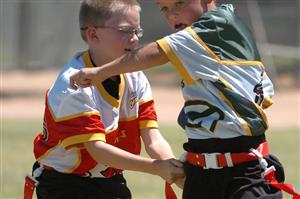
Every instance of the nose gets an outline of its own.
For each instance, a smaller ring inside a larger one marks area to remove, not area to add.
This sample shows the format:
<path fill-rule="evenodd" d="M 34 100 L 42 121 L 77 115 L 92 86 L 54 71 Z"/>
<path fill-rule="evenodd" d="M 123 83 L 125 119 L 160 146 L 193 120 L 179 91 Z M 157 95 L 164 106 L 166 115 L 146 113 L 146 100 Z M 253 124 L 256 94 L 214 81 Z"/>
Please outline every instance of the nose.
<path fill-rule="evenodd" d="M 129 38 L 130 43 L 134 43 L 135 44 L 136 43 L 137 44 L 139 40 L 138 36 L 134 33 L 132 33 L 130 39 Z"/>
<path fill-rule="evenodd" d="M 177 9 L 171 9 L 168 14 L 168 18 L 171 20 L 176 20 L 178 17 L 178 13 Z"/>

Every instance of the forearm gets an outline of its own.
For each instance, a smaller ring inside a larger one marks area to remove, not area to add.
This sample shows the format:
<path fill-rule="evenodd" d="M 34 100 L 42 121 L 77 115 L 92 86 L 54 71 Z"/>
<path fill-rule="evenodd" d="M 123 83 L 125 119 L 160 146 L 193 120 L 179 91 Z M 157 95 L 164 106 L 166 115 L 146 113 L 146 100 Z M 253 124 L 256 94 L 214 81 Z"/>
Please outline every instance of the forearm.
<path fill-rule="evenodd" d="M 124 73 L 138 71 L 147 69 L 152 67 L 157 66 L 164 64 L 168 62 L 168 58 L 156 42 L 153 42 L 143 47 L 128 53 L 127 53 L 113 61 L 101 67 L 99 73 L 106 74 L 107 78 L 113 76 Z"/>
<path fill-rule="evenodd" d="M 151 158 L 160 159 L 168 159 L 173 158 L 175 157 L 170 146 L 160 133 L 158 129 L 153 129 L 155 128 L 151 129 L 147 129 L 141 130 L 141 133 L 142 137 L 145 147 L 145 149 L 147 153 Z"/>
<path fill-rule="evenodd" d="M 164 140 L 165 141 L 160 141 L 152 143 L 152 144 L 147 147 L 146 146 L 146 151 L 151 158 L 160 159 L 166 159 L 175 158 L 175 157 L 168 143 Z"/>
<path fill-rule="evenodd" d="M 113 146 L 100 141 L 96 141 L 98 142 L 89 142 L 85 143 L 85 146 L 90 154 L 96 161 L 106 165 L 108 165 L 115 168 L 126 170 L 130 170 L 144 172 L 156 175 L 159 175 L 159 169 L 157 165 L 156 163 L 155 165 L 155 160 L 135 155 L 125 151 Z"/>

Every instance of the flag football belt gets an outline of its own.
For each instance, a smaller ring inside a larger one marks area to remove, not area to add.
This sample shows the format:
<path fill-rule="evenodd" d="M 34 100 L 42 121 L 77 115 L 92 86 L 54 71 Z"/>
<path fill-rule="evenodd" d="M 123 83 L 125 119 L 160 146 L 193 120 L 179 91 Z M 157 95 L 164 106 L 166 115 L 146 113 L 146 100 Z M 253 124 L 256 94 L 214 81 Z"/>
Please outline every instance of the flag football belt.
<path fill-rule="evenodd" d="M 258 160 L 258 158 L 255 154 L 251 152 L 247 153 L 199 153 L 187 152 L 186 159 L 192 165 L 200 167 L 204 169 L 221 169 L 225 167 L 232 167 L 239 164 L 255 160 Z M 255 149 L 264 156 L 268 155 L 268 147 L 267 142 L 263 142 Z"/>
<path fill-rule="evenodd" d="M 268 162 L 263 158 L 268 155 L 268 147 L 267 142 L 263 142 L 255 149 L 250 149 L 250 153 L 199 153 L 187 152 L 186 156 L 186 160 L 191 164 L 200 167 L 204 169 L 221 169 L 225 167 L 232 167 L 236 165 L 255 160 L 259 160 L 258 161 L 262 169 L 263 169 L 262 176 L 267 182 L 270 185 L 293 196 L 293 199 L 300 199 L 300 194 L 296 190 L 294 186 L 290 184 L 282 183 L 278 182 L 276 178 L 275 172 L 276 170 L 274 166 L 268 167 Z"/>

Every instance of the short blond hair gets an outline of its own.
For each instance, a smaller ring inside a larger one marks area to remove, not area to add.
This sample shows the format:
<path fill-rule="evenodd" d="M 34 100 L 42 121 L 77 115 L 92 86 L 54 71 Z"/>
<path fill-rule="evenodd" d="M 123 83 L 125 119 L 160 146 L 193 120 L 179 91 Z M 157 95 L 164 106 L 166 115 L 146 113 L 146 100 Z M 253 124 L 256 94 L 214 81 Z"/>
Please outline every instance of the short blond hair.
<path fill-rule="evenodd" d="M 85 40 L 86 41 L 85 30 L 81 30 L 90 26 L 103 26 L 108 19 L 115 13 L 122 12 L 126 12 L 129 7 L 132 6 L 138 6 L 140 12 L 141 9 L 140 4 L 136 1 L 138 0 L 82 0 L 80 8 L 79 17 L 79 23 L 81 31 L 81 35 L 84 41 Z"/>

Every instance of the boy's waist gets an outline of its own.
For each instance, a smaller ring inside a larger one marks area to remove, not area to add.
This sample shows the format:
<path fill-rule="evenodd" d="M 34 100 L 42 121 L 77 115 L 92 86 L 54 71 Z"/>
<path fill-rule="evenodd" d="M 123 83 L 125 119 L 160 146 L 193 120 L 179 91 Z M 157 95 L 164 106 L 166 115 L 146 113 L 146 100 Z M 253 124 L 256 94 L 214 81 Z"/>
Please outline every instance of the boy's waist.
<path fill-rule="evenodd" d="M 42 168 L 44 171 L 57 174 L 57 175 L 61 175 L 77 177 L 94 178 L 110 178 L 116 175 L 121 174 L 123 170 L 110 167 L 103 167 L 103 166 L 100 168 L 95 167 L 95 168 L 85 172 L 78 173 L 69 173 L 61 172 L 54 168 L 50 166 L 45 165 L 41 165 L 38 163 Z"/>
<path fill-rule="evenodd" d="M 262 143 L 266 141 L 265 135 L 261 135 L 259 136 L 242 136 L 231 138 L 222 139 L 218 138 L 202 139 L 189 139 L 187 143 L 184 143 L 183 147 L 185 151 L 199 153 L 225 153 L 229 152 L 233 153 L 248 152 L 252 148 L 256 148 Z"/>
<path fill-rule="evenodd" d="M 76 174 L 72 174 L 62 173 L 55 170 L 49 167 L 45 167 L 43 172 L 48 173 L 45 175 L 58 176 L 56 177 L 61 177 L 72 180 L 72 179 L 81 178 L 85 178 L 102 179 L 108 179 L 119 178 L 116 176 L 122 175 L 122 171 L 115 171 L 113 175 L 109 176 L 106 176 L 106 177 L 102 175 L 94 176 L 90 174 L 81 174 L 83 175 Z"/>
<path fill-rule="evenodd" d="M 255 149 L 253 148 L 248 151 L 250 152 L 233 153 L 229 152 L 225 153 L 199 153 L 187 152 L 186 157 L 187 162 L 195 166 L 202 167 L 200 168 L 207 169 L 222 169 L 225 167 L 232 167 L 240 164 L 257 160 L 262 164 L 266 166 L 266 164 L 267 164 L 263 158 L 269 154 L 268 150 L 268 146 L 267 142 L 263 142 Z"/>

